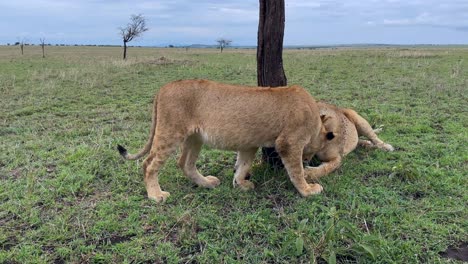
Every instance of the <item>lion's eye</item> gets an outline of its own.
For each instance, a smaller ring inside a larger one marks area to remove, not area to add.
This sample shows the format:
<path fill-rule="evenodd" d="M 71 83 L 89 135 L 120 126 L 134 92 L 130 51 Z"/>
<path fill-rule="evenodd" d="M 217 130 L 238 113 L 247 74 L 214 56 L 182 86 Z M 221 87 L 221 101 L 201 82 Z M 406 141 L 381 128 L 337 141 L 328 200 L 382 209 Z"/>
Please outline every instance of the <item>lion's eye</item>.
<path fill-rule="evenodd" d="M 329 132 L 326 134 L 326 138 L 329 140 L 333 140 L 331 139 L 335 138 L 335 136 L 333 132 Z"/>

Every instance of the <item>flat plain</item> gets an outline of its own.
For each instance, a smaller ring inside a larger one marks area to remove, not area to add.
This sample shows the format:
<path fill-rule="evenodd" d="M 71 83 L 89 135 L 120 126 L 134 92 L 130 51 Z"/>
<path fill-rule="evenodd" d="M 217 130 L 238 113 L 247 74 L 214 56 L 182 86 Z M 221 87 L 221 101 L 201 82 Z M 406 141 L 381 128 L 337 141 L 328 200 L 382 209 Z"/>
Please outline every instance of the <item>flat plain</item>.
<path fill-rule="evenodd" d="M 182 49 L 130 48 L 126 62 L 121 59 L 121 49 L 114 47 L 46 47 L 46 57 L 42 58 L 39 46 L 26 46 L 24 56 L 16 46 L 1 46 L 0 55 L 0 263 L 456 263 L 443 253 L 449 248 L 467 247 L 468 237 L 468 128 L 468 47 L 370 48 L 308 49 L 284 51 L 284 65 L 289 84 L 303 85 L 316 99 L 357 110 L 374 127 L 383 126 L 382 139 L 397 148 L 395 152 L 359 148 L 346 157 L 338 170 L 320 180 L 325 192 L 309 198 L 301 198 L 283 171 L 270 169 L 258 159 L 251 174 L 257 189 L 246 193 L 231 186 L 236 153 L 204 148 L 197 164 L 202 174 L 218 176 L 222 182 L 218 188 L 210 190 L 195 187 L 176 166 L 176 155 L 167 162 L 160 176 L 161 188 L 172 193 L 166 204 L 156 204 L 146 198 L 140 161 L 124 161 L 116 150 L 117 143 L 124 145 L 133 153 L 146 142 L 149 131 L 152 98 L 162 85 L 173 80 L 200 78 L 235 84 L 256 85 L 256 67 L 255 50 L 227 48 L 222 54 L 214 49 Z"/>

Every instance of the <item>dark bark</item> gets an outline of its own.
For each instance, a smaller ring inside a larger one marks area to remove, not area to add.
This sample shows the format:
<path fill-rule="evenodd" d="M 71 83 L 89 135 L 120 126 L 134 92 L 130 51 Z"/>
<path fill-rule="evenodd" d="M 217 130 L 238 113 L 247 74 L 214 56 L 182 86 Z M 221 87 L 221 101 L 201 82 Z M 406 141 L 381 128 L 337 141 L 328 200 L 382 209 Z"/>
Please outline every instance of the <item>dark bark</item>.
<path fill-rule="evenodd" d="M 42 51 L 42 58 L 45 58 L 45 40 L 44 38 L 40 38 L 40 43 Z"/>
<path fill-rule="evenodd" d="M 126 59 L 127 49 L 127 44 L 126 43 L 128 42 L 124 41 L 124 45 L 123 56 L 124 61 Z"/>
<path fill-rule="evenodd" d="M 270 87 L 287 86 L 287 79 L 283 67 L 282 53 L 285 22 L 285 7 L 284 0 L 259 0 L 260 4 L 258 35 L 257 58 L 257 74 L 258 86 Z M 262 151 L 264 161 L 275 167 L 282 166 L 282 162 L 274 148 L 263 148 Z"/>

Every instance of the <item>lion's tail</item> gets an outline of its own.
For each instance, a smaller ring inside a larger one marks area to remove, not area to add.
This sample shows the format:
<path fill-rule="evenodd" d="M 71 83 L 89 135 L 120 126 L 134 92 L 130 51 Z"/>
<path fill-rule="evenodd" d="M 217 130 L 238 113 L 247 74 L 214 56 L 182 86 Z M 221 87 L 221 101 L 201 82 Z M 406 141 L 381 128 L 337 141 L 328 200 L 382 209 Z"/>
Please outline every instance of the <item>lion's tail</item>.
<path fill-rule="evenodd" d="M 138 153 L 134 154 L 129 154 L 126 149 L 126 148 L 120 145 L 117 146 L 117 149 L 122 157 L 128 160 L 134 160 L 138 159 L 142 157 L 150 151 L 154 136 L 156 127 L 157 117 L 157 96 L 155 96 L 153 106 L 152 120 L 149 137 L 147 142 L 146 144 Z"/>

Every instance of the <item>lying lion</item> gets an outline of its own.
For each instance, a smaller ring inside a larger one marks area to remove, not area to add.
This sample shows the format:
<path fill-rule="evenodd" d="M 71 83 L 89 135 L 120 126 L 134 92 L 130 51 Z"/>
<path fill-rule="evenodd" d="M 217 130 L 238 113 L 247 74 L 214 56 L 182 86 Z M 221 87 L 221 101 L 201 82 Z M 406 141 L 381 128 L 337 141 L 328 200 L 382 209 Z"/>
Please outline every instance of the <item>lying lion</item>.
<path fill-rule="evenodd" d="M 319 167 L 306 167 L 306 176 L 307 180 L 315 180 L 332 172 L 340 166 L 342 158 L 355 149 L 358 145 L 362 146 L 379 148 L 388 151 L 393 151 L 394 149 L 390 144 L 386 144 L 375 134 L 381 130 L 373 130 L 367 121 L 353 110 L 349 109 L 339 108 L 334 105 L 318 102 L 319 111 L 321 116 L 324 116 L 323 121 L 326 131 L 333 132 L 334 138 L 324 143 L 324 147 L 315 154 L 322 163 Z M 369 140 L 359 139 L 359 136 L 367 137 Z"/>
<path fill-rule="evenodd" d="M 123 157 L 130 160 L 139 158 L 150 152 L 143 164 L 144 178 L 148 197 L 159 202 L 166 200 L 170 193 L 161 190 L 158 179 L 158 173 L 167 158 L 181 145 L 183 150 L 178 162 L 185 175 L 199 186 L 213 188 L 220 184 L 219 179 L 213 176 L 202 176 L 195 165 L 203 143 L 218 149 L 238 151 L 237 169 L 234 178 L 234 183 L 245 189 L 251 189 L 255 186 L 246 177 L 258 147 L 275 147 L 283 162 L 293 184 L 303 197 L 322 192 L 323 187 L 318 184 L 308 184 L 305 179 L 302 160 L 310 158 L 320 150 L 327 138 L 327 134 L 323 127 L 317 104 L 311 95 L 299 86 L 276 88 L 245 87 L 225 84 L 204 80 L 183 80 L 170 83 L 161 88 L 154 101 L 151 130 L 147 144 L 138 154 L 128 154 L 125 148 L 119 145 L 118 150 Z"/>

